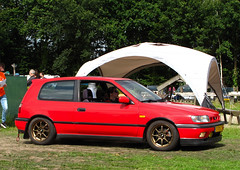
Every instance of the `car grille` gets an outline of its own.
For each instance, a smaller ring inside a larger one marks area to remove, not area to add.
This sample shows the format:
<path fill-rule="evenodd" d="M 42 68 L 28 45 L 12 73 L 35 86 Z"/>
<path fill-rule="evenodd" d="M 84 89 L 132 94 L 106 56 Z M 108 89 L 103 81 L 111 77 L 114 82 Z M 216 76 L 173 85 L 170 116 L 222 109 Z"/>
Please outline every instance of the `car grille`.
<path fill-rule="evenodd" d="M 218 122 L 220 120 L 220 116 L 214 116 L 210 117 L 210 122 Z"/>

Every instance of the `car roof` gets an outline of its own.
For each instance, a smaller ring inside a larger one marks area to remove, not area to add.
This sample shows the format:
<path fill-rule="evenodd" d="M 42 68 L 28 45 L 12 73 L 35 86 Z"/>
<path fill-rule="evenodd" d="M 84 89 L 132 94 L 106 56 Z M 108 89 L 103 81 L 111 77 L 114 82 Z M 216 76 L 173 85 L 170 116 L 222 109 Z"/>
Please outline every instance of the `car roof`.
<path fill-rule="evenodd" d="M 127 78 L 121 78 L 109 77 L 93 76 L 85 76 L 83 77 L 61 77 L 57 78 L 43 79 L 33 79 L 33 81 L 38 81 L 40 80 L 45 82 L 54 81 L 72 80 L 89 80 L 104 81 L 108 81 L 123 80 L 131 80 Z"/>

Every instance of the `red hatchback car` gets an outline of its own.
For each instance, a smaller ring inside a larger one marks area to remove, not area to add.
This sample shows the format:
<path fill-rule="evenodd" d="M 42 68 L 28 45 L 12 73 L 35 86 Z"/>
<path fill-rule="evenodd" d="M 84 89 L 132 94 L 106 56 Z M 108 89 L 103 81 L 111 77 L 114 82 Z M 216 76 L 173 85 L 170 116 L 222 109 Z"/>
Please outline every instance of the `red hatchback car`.
<path fill-rule="evenodd" d="M 146 141 L 154 150 L 172 150 L 178 145 L 184 146 L 195 145 L 208 145 L 221 141 L 224 121 L 220 121 L 220 117 L 218 112 L 210 109 L 196 106 L 169 102 L 165 102 L 158 96 L 143 86 L 132 80 L 123 78 L 91 77 L 67 77 L 62 78 L 35 80 L 25 95 L 20 105 L 18 116 L 15 121 L 16 126 L 20 133 L 24 133 L 24 139 L 30 138 L 33 143 L 38 144 L 50 144 L 57 137 L 68 137 L 72 136 L 88 138 L 97 137 L 109 139 L 121 139 Z"/>

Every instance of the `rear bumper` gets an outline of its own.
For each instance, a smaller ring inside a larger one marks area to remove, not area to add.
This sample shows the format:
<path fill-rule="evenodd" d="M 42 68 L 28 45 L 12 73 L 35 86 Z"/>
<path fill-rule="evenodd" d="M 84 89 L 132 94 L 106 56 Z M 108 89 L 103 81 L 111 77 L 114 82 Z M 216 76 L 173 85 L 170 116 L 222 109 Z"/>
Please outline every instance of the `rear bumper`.
<path fill-rule="evenodd" d="M 26 139 L 28 139 L 28 134 L 26 130 L 27 124 L 29 119 L 25 118 L 16 118 L 15 121 L 15 125 L 17 128 L 18 129 L 18 133 L 24 133 L 24 134 L 23 138 Z"/>
<path fill-rule="evenodd" d="M 15 121 L 15 126 L 19 129 L 17 130 L 25 131 L 25 129 L 29 119 L 23 118 L 16 118 Z"/>

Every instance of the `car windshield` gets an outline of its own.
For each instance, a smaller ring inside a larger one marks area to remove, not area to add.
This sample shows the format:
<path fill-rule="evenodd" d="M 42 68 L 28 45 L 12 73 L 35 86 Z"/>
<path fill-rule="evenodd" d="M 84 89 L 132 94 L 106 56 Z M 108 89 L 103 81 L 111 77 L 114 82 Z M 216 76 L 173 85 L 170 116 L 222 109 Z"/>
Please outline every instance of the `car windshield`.
<path fill-rule="evenodd" d="M 163 101 L 162 99 L 150 90 L 145 87 L 142 85 L 134 81 L 130 80 L 118 80 L 117 83 L 121 85 L 123 87 L 131 94 L 140 101 L 143 102 L 158 102 Z"/>
<path fill-rule="evenodd" d="M 178 92 L 192 92 L 192 90 L 189 85 L 186 85 L 178 87 L 179 88 L 175 91 Z"/>

